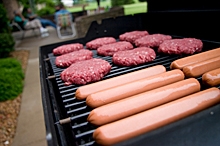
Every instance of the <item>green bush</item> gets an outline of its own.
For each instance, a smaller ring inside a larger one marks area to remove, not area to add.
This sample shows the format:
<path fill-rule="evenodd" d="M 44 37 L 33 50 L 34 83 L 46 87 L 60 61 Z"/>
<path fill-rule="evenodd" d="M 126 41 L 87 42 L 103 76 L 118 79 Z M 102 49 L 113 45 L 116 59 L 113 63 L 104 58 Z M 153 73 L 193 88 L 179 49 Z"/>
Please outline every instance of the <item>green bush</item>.
<path fill-rule="evenodd" d="M 16 98 L 20 93 L 22 93 L 23 88 L 23 84 L 24 74 L 20 63 L 18 60 L 11 58 L 6 58 L 4 59 L 0 59 L 0 101 L 3 101 Z"/>
<path fill-rule="evenodd" d="M 0 4 L 0 21 L 1 19 L 0 28 L 0 33 L 6 33 L 11 31 L 10 27 L 9 26 L 9 19 L 8 19 L 6 10 L 3 5 L 4 4 Z"/>
<path fill-rule="evenodd" d="M 0 21 L 1 19 L 0 28 L 0 58 L 7 57 L 8 57 L 9 53 L 14 50 L 14 46 L 15 42 L 11 34 L 11 30 L 9 24 L 9 19 L 8 19 L 6 11 L 2 4 L 0 4 Z"/>
<path fill-rule="evenodd" d="M 0 58 L 8 57 L 10 52 L 13 51 L 14 51 L 14 47 L 15 43 L 14 39 L 10 33 L 0 33 Z"/>
<path fill-rule="evenodd" d="M 54 14 L 55 13 L 55 9 L 50 7 L 46 7 L 44 8 L 43 8 L 37 11 L 38 16 L 42 16 Z"/>
<path fill-rule="evenodd" d="M 135 2 L 132 0 L 111 0 L 111 3 L 112 7 L 117 6 L 121 6 L 127 4 L 132 4 Z"/>

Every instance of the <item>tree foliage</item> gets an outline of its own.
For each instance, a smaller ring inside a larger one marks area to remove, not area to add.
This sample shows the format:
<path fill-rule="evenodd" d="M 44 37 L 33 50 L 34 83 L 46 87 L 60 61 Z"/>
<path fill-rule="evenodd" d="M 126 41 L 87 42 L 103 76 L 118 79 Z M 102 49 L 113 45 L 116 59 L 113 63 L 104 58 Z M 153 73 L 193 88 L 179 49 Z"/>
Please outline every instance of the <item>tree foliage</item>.
<path fill-rule="evenodd" d="M 7 57 L 8 57 L 9 53 L 14 50 L 14 46 L 15 42 L 14 39 L 11 34 L 10 22 L 7 16 L 6 10 L 5 9 L 3 5 L 1 3 L 0 6 L 0 21 L 1 19 L 0 28 L 0 58 Z"/>
<path fill-rule="evenodd" d="M 33 0 L 34 8 L 33 8 L 36 13 L 40 16 L 52 14 L 54 14 L 55 10 L 55 5 L 61 1 L 59 0 L 54 0 L 56 1 L 52 0 Z M 23 15 L 25 15 L 25 11 L 28 10 L 26 9 L 31 7 L 29 1 L 30 0 L 19 0 L 24 7 Z M 45 7 L 41 9 L 37 9 L 36 5 L 38 5 L 39 4 L 45 4 Z"/>
<path fill-rule="evenodd" d="M 0 21 L 1 19 L 0 28 L 0 33 L 7 33 L 11 31 L 9 25 L 9 19 L 8 19 L 6 10 L 3 5 L 4 4 L 0 4 Z"/>

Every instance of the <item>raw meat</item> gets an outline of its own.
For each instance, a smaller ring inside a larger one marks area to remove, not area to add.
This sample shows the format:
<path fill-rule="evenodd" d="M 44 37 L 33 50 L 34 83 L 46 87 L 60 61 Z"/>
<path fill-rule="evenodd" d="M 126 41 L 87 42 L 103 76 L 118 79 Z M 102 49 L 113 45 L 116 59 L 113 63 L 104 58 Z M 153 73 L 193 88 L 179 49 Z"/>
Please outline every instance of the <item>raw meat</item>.
<path fill-rule="evenodd" d="M 106 61 L 101 59 L 93 58 L 93 59 L 82 61 L 77 62 L 73 64 L 62 72 L 60 76 L 61 76 L 61 78 L 65 83 L 65 85 L 75 84 L 82 85 L 93 82 L 101 80 L 106 74 L 110 72 L 111 68 L 111 65 Z"/>
<path fill-rule="evenodd" d="M 83 49 L 83 45 L 79 43 L 75 43 L 73 44 L 69 44 L 60 46 L 54 49 L 53 50 L 53 54 L 56 55 L 61 55 L 66 54 L 71 52 L 76 51 Z"/>
<path fill-rule="evenodd" d="M 159 45 L 158 52 L 162 52 L 166 54 L 175 54 L 179 55 L 184 54 L 194 54 L 196 52 L 201 52 L 203 47 L 203 44 L 201 40 L 193 38 L 185 38 L 181 39 L 178 39 L 166 40 L 161 44 Z"/>
<path fill-rule="evenodd" d="M 151 35 L 147 35 L 136 40 L 135 41 L 135 45 L 138 47 L 150 47 L 154 48 L 155 47 L 159 47 L 159 46 L 163 41 L 172 39 L 173 38 L 169 35 L 157 34 L 153 34 Z"/>
<path fill-rule="evenodd" d="M 82 50 L 76 51 L 66 54 L 56 57 L 55 63 L 57 67 L 67 67 L 76 62 L 79 61 L 91 59 L 93 56 L 93 55 L 92 51 L 83 49 Z"/>
<path fill-rule="evenodd" d="M 122 51 L 116 52 L 113 56 L 112 61 L 113 59 L 114 64 L 121 66 L 133 66 L 141 64 L 152 61 L 156 58 L 156 54 L 154 50 L 150 48 L 144 47 L 140 47 L 138 48 L 134 48 L 136 49 L 126 51 Z"/>
<path fill-rule="evenodd" d="M 133 45 L 135 41 L 135 40 L 144 36 L 149 35 L 150 34 L 146 31 L 130 31 L 132 32 L 127 32 L 123 34 L 120 35 L 119 38 L 121 41 L 127 41 L 132 43 Z"/>
<path fill-rule="evenodd" d="M 97 49 L 97 48 L 102 46 L 103 45 L 110 44 L 111 43 L 115 43 L 116 41 L 116 39 L 112 37 L 101 37 L 103 38 L 98 38 L 93 40 L 86 43 L 86 47 L 89 49 Z"/>
<path fill-rule="evenodd" d="M 116 52 L 120 51 L 129 50 L 133 49 L 133 45 L 129 42 L 123 41 L 119 42 L 118 42 L 110 44 L 104 45 L 98 48 L 97 51 L 98 55 L 107 56 L 111 56 Z"/>

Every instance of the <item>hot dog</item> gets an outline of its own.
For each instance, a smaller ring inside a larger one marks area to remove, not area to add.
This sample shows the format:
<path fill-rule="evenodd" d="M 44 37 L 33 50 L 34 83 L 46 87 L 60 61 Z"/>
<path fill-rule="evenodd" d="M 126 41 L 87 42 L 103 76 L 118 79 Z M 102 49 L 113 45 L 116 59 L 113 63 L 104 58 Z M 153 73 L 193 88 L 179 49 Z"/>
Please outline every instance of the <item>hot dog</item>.
<path fill-rule="evenodd" d="M 182 71 L 177 69 L 175 70 L 170 71 L 157 75 L 156 75 L 149 77 L 125 84 L 97 92 L 89 95 L 86 99 L 86 104 L 91 107 L 94 108 L 110 103 L 116 101 L 141 93 L 147 91 L 160 87 L 179 81 L 184 79 L 184 75 Z"/>
<path fill-rule="evenodd" d="M 82 86 L 77 89 L 75 94 L 76 98 L 80 100 L 85 99 L 86 99 L 87 96 L 93 93 L 103 90 L 116 86 L 131 82 L 136 80 L 144 78 L 155 75 L 160 74 L 166 72 L 166 68 L 164 66 L 160 65 L 156 65 L 156 66 L 151 67 L 137 71 L 130 73 L 122 75 L 109 79 L 108 79 L 94 83 L 88 85 Z"/>
<path fill-rule="evenodd" d="M 198 77 L 209 71 L 219 68 L 220 68 L 220 56 L 218 57 L 217 57 L 204 61 L 197 63 L 187 66 L 186 65 L 183 69 L 183 71 L 186 77 Z"/>
<path fill-rule="evenodd" d="M 203 83 L 209 86 L 215 86 L 220 85 L 220 68 L 213 70 L 206 73 L 202 75 L 202 79 Z"/>
<path fill-rule="evenodd" d="M 98 144 L 105 145 L 111 145 L 128 139 L 142 134 L 158 128 L 186 117 L 216 104 L 220 102 L 220 92 L 218 88 L 213 87 L 213 88 L 208 89 L 179 99 L 146 111 L 129 117 L 123 119 L 109 124 L 104 125 L 96 129 L 93 134 L 93 137 Z"/>
<path fill-rule="evenodd" d="M 216 49 L 211 50 L 197 54 L 183 58 L 173 61 L 170 66 L 171 69 L 181 69 L 186 66 L 196 63 L 203 61 L 208 60 L 212 58 L 214 58 L 220 56 L 220 48 L 216 48 Z"/>
<path fill-rule="evenodd" d="M 101 125 L 105 124 L 124 118 L 138 113 L 149 109 L 157 106 L 171 101 L 194 93 L 200 91 L 200 83 L 195 79 L 193 78 L 181 81 L 159 88 L 133 96 L 130 97 L 125 99 L 102 106 L 92 110 L 89 115 L 87 120 L 91 123 L 95 125 Z"/>

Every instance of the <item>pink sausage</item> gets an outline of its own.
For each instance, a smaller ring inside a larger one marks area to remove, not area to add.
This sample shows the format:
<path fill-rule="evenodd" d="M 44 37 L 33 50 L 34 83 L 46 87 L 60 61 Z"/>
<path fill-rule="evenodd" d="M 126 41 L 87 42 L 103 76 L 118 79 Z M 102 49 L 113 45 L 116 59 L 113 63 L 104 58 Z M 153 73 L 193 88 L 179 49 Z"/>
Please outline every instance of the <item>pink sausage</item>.
<path fill-rule="evenodd" d="M 193 78 L 181 81 L 159 88 L 133 96 L 130 97 L 116 102 L 99 107 L 91 111 L 89 115 L 87 120 L 91 123 L 95 125 L 101 125 L 105 124 L 124 118 L 138 113 L 163 104 L 171 101 L 194 93 L 200 91 L 200 83 L 195 79 Z"/>
<path fill-rule="evenodd" d="M 93 134 L 93 137 L 98 144 L 103 145 L 112 145 L 117 143 L 134 137 L 145 133 L 158 128 L 179 120 L 193 114 L 212 106 L 220 102 L 220 92 L 218 88 L 212 88 L 196 93 L 174 101 L 157 107 L 135 115 L 126 118 L 109 124 L 104 125 L 96 129 Z"/>
<path fill-rule="evenodd" d="M 182 71 L 177 69 L 175 70 L 170 71 L 160 74 L 156 75 L 142 79 L 132 82 L 118 86 L 97 92 L 89 95 L 86 100 L 86 104 L 91 107 L 94 108 L 110 103 L 116 101 L 141 93 L 147 91 L 160 87 L 179 81 L 184 79 L 184 75 Z"/>
<path fill-rule="evenodd" d="M 204 74 L 203 73 L 202 79 L 203 83 L 209 86 L 215 86 L 220 85 L 220 68 L 213 70 L 208 72 Z"/>
<path fill-rule="evenodd" d="M 186 66 L 201 62 L 213 58 L 220 56 L 220 48 L 216 48 L 216 49 L 211 50 L 200 53 L 186 57 L 173 61 L 170 66 L 171 69 L 181 69 Z"/>
<path fill-rule="evenodd" d="M 117 86 L 134 81 L 148 77 L 166 72 L 166 68 L 164 66 L 160 65 L 156 65 L 156 66 L 151 67 L 140 70 L 122 75 L 108 79 L 94 83 L 87 85 L 79 87 L 76 91 L 75 95 L 77 99 L 82 100 L 87 98 L 87 96 L 93 93 L 110 88 Z"/>

